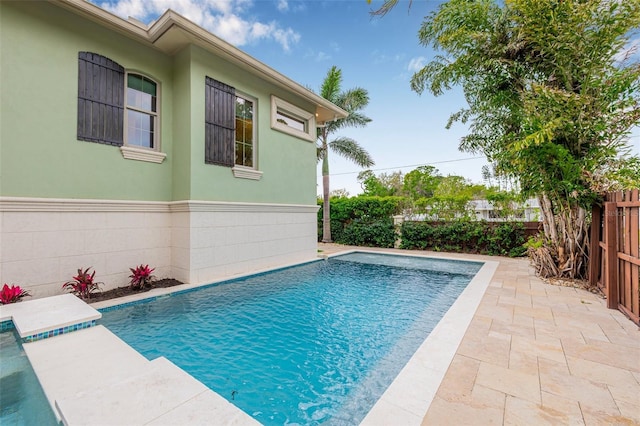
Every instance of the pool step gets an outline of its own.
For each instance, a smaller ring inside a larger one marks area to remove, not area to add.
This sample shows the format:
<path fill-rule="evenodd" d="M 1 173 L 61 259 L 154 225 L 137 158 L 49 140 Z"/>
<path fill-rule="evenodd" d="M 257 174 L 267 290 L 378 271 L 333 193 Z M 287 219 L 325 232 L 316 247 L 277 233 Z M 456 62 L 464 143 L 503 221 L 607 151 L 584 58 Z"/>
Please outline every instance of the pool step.
<path fill-rule="evenodd" d="M 92 424 L 126 425 L 147 424 L 164 425 L 218 423 L 240 425 L 254 425 L 259 423 L 163 357 L 149 361 L 102 325 L 51 338 L 23 344 L 24 349 L 54 411 L 65 425 Z"/>
<path fill-rule="evenodd" d="M 26 342 L 40 340 L 93 326 L 102 314 L 71 293 L 56 296 L 20 302 L 15 304 L 1 305 L 0 310 L 0 322 L 11 319 L 20 337 Z"/>
<path fill-rule="evenodd" d="M 71 398 L 56 401 L 64 423 L 68 425 L 83 424 L 103 424 L 116 425 L 145 424 L 160 425 L 225 423 L 226 424 L 256 424 L 255 420 L 244 421 L 247 416 L 221 397 L 163 357 L 150 361 L 144 372 L 121 382 L 107 386 L 100 386 L 78 394 Z"/>
<path fill-rule="evenodd" d="M 55 400 L 68 398 L 93 387 L 97 384 L 112 384 L 138 374 L 146 367 L 149 361 L 104 327 L 99 325 L 91 328 L 38 341 L 23 344 L 23 348 L 53 410 L 57 414 Z"/>

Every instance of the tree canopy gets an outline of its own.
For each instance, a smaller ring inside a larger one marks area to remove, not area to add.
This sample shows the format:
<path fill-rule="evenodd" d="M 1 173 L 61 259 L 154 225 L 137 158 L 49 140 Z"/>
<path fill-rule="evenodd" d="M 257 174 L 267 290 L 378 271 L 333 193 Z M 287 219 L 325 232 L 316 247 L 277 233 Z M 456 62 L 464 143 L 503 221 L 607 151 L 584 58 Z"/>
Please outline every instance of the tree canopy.
<path fill-rule="evenodd" d="M 420 43 L 434 48 L 439 53 L 412 77 L 411 88 L 419 93 L 428 91 L 437 96 L 455 86 L 462 86 L 468 106 L 452 114 L 449 123 L 460 121 L 469 124 L 469 133 L 460 142 L 460 150 L 485 154 L 499 174 L 516 179 L 525 196 L 538 196 L 543 212 L 545 238 L 541 264 L 545 265 L 545 275 L 583 277 L 586 272 L 588 209 L 597 201 L 601 191 L 640 187 L 640 159 L 629 155 L 629 133 L 640 121 L 640 65 L 628 47 L 630 38 L 637 36 L 640 25 L 640 0 L 507 0 L 500 2 L 489 0 L 449 0 L 424 19 L 418 35 Z M 383 15 L 398 2 L 387 0 L 378 12 Z"/>

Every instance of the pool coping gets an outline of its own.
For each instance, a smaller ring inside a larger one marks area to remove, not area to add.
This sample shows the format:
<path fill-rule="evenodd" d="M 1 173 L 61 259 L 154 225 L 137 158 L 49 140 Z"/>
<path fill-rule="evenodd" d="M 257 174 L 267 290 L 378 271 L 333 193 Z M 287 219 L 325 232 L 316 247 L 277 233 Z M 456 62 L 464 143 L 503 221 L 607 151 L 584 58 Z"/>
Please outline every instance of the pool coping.
<path fill-rule="evenodd" d="M 433 400 L 488 286 L 498 267 L 500 262 L 487 260 L 479 260 L 460 257 L 454 257 L 391 253 L 382 251 L 367 250 L 367 252 L 448 260 L 477 262 L 483 265 L 400 372 L 367 414 L 360 424 L 364 426 L 399 424 L 407 426 L 420 425 Z M 339 256 L 351 252 L 364 252 L 360 250 L 352 250 L 331 255 L 327 257 Z"/>

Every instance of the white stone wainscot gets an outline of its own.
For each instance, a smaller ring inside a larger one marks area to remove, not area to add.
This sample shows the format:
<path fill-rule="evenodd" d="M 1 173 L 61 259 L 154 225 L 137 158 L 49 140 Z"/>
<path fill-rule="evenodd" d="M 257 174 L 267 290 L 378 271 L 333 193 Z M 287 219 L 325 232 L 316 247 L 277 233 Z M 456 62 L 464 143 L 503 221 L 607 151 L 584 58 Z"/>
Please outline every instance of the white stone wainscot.
<path fill-rule="evenodd" d="M 145 263 L 156 268 L 154 275 L 158 278 L 176 278 L 186 283 L 200 284 L 251 272 L 316 258 L 316 223 L 317 205 L 294 205 L 192 201 L 158 202 L 0 197 L 0 283 L 20 285 L 37 298 L 63 293 L 61 285 L 72 278 L 79 268 L 92 267 L 96 272 L 96 280 L 105 283 L 101 288 L 106 290 L 128 284 L 130 268 Z"/>

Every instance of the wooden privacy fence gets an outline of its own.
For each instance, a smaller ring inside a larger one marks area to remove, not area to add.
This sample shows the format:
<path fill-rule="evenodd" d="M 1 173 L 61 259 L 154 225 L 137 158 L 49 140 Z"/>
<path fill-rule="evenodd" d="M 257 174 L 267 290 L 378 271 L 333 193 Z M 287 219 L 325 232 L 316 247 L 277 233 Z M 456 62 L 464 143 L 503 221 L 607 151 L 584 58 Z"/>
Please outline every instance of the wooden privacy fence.
<path fill-rule="evenodd" d="M 604 206 L 594 206 L 591 233 L 591 242 L 589 275 L 590 283 L 599 286 L 607 298 L 607 307 L 613 309 L 619 309 L 634 322 L 640 325 L 640 249 L 639 245 L 640 235 L 640 206 L 639 189 L 629 191 L 608 193 L 605 198 Z"/>

